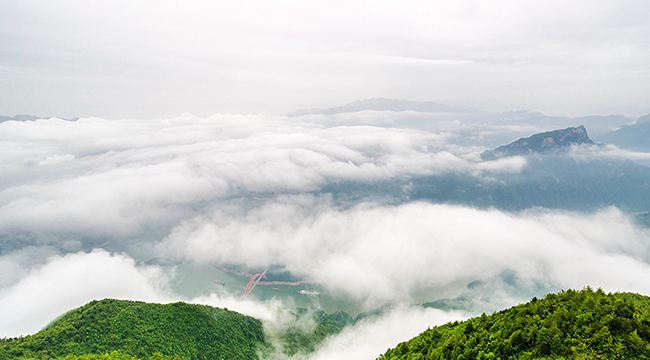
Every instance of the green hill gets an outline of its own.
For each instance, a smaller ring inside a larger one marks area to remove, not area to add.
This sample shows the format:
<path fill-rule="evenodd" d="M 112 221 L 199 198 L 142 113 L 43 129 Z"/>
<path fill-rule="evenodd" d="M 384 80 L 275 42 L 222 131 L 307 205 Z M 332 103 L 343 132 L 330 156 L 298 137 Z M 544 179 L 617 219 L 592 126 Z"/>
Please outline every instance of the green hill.
<path fill-rule="evenodd" d="M 432 328 L 386 352 L 379 358 L 383 360 L 392 359 L 650 359 L 650 297 L 627 293 L 607 294 L 600 290 L 594 291 L 588 288 L 582 291 L 571 290 L 549 295 L 541 300 L 534 299 L 528 303 L 489 315 L 484 315 L 462 322 L 456 322 Z"/>
<path fill-rule="evenodd" d="M 0 340 L 0 359 L 46 359 L 57 358 L 84 359 L 131 359 L 135 357 L 143 359 L 160 358 L 203 359 L 256 359 L 259 348 L 265 344 L 265 340 L 261 321 L 232 311 L 207 306 L 182 303 L 160 304 L 107 299 L 100 301 L 95 301 L 69 312 L 36 334 L 20 338 Z M 98 354 L 81 356 L 85 354 Z"/>

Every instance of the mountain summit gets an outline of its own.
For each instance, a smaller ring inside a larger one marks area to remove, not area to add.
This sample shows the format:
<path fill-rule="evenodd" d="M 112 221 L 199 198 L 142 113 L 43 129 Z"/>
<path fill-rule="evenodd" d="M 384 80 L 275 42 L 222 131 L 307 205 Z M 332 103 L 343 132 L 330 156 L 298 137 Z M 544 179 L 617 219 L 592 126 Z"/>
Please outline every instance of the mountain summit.
<path fill-rule="evenodd" d="M 500 146 L 493 150 L 482 152 L 481 157 L 485 160 L 492 160 L 498 158 L 512 156 L 525 155 L 535 153 L 549 153 L 562 152 L 574 145 L 580 145 L 584 144 L 591 145 L 595 144 L 588 135 L 585 127 L 581 124 L 580 126 L 546 132 L 535 134 L 526 138 L 521 138 L 507 145 Z"/>

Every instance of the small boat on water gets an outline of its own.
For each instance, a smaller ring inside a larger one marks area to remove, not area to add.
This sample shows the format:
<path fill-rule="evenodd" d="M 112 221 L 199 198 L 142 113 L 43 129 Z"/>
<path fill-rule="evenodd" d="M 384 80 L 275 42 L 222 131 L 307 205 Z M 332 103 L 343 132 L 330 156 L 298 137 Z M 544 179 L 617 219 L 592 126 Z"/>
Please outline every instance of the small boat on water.
<path fill-rule="evenodd" d="M 313 290 L 302 289 L 298 291 L 298 294 L 302 295 L 311 296 L 315 296 L 320 294 L 320 293 L 314 290 Z"/>

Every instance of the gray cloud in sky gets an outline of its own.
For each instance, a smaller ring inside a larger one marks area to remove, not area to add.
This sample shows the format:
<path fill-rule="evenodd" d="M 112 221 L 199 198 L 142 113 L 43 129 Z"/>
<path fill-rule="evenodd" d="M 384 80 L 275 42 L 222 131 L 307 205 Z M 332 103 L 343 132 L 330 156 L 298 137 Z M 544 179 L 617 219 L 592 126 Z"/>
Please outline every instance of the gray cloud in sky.
<path fill-rule="evenodd" d="M 439 101 L 459 105 L 468 105 L 493 111 L 528 108 L 563 114 L 588 113 L 646 113 L 650 86 L 649 53 L 650 29 L 646 17 L 650 6 L 645 0 L 607 1 L 472 1 L 410 1 L 397 3 L 389 1 L 245 2 L 205 1 L 96 1 L 91 4 L 77 0 L 51 2 L 8 0 L 0 4 L 0 78 L 5 85 L 0 90 L 0 111 L 6 113 L 29 113 L 64 116 L 147 117 L 175 115 L 187 111 L 202 114 L 220 112 L 287 112 L 298 108 L 341 104 L 351 100 L 379 96 Z"/>

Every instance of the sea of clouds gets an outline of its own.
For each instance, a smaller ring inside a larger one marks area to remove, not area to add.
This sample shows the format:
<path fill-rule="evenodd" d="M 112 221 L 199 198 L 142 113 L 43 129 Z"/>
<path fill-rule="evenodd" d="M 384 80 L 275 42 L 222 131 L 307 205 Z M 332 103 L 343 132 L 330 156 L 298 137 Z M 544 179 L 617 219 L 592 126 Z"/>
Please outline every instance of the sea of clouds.
<path fill-rule="evenodd" d="M 529 164 L 523 156 L 483 162 L 478 154 L 494 141 L 493 134 L 515 138 L 536 126 L 501 127 L 472 125 L 417 114 L 381 112 L 364 112 L 357 115 L 309 116 L 221 115 L 148 120 L 83 118 L 73 122 L 54 118 L 25 122 L 0 122 L 0 319 L 0 337 L 34 333 L 65 311 L 94 299 L 110 297 L 160 302 L 181 300 L 227 307 L 260 318 L 269 329 L 285 325 L 287 305 L 278 300 L 241 299 L 237 294 L 207 292 L 197 297 L 175 292 L 171 286 L 179 264 L 236 265 L 253 268 L 278 267 L 297 277 L 319 284 L 331 294 L 355 301 L 368 310 L 389 306 L 383 315 L 360 322 L 327 340 L 312 358 L 369 358 L 433 325 L 508 306 L 552 290 L 590 286 L 650 294 L 650 233 L 616 205 L 588 212 L 533 208 L 515 212 L 457 204 L 443 204 L 399 198 L 375 191 L 358 198 L 338 198 L 337 191 L 351 183 L 363 190 L 381 182 L 395 182 L 407 187 L 410 178 L 451 173 L 485 182 L 522 171 Z M 468 284 L 485 284 L 469 292 L 475 302 L 464 311 L 425 309 L 412 305 L 422 301 L 418 294 L 431 290 L 446 299 L 469 293 Z M 646 153 L 632 153 L 611 146 L 574 149 L 570 156 L 648 160 Z"/>

